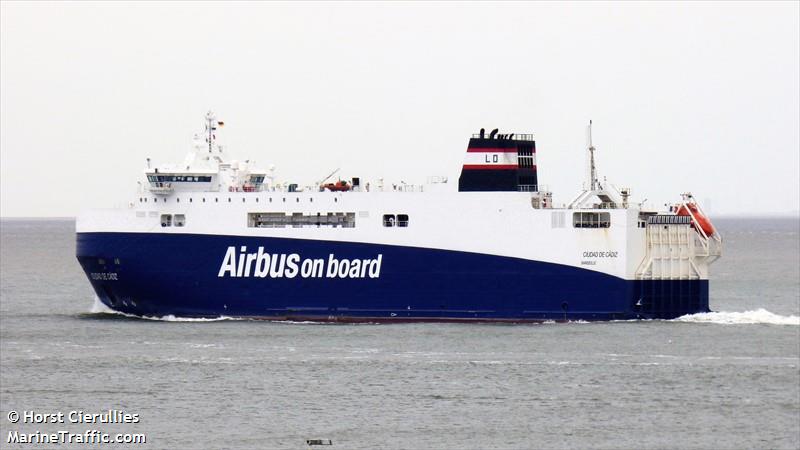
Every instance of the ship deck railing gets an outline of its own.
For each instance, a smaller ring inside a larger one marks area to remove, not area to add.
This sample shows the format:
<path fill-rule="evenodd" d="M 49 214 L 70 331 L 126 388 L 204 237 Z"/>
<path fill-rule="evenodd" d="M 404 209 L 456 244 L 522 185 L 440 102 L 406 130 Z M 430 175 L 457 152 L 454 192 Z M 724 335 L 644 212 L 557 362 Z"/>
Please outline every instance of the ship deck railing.
<path fill-rule="evenodd" d="M 632 204 L 626 204 L 615 202 L 598 202 L 589 204 L 576 206 L 571 209 L 626 209 Z"/>
<path fill-rule="evenodd" d="M 569 205 L 565 203 L 558 204 L 553 206 L 552 209 L 567 210 L 603 210 L 626 209 L 633 208 L 638 209 L 642 209 L 642 203 L 630 202 L 626 204 L 614 202 L 600 202 L 596 203 L 577 205 Z"/>
<path fill-rule="evenodd" d="M 549 185 L 518 185 L 518 192 L 540 192 L 544 193 L 546 192 L 550 192 Z"/>
<path fill-rule="evenodd" d="M 526 141 L 534 141 L 534 134 L 530 133 L 520 133 L 522 134 L 514 133 L 503 133 L 502 136 L 505 136 L 501 139 L 503 140 Z M 479 139 L 489 139 L 489 133 L 484 133 L 483 137 L 479 134 L 472 134 L 472 138 Z M 496 134 L 493 139 L 501 140 Z"/>

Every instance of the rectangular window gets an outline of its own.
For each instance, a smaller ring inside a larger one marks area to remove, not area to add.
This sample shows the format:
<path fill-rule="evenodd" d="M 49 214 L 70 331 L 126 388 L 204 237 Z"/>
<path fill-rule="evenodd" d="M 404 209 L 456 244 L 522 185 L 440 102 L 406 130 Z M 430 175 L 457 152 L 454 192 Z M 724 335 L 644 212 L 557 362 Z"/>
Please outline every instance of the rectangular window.
<path fill-rule="evenodd" d="M 309 214 L 299 213 L 286 214 L 281 212 L 274 213 L 268 212 L 260 213 L 248 213 L 248 227 L 263 228 L 280 228 L 291 227 L 296 228 L 330 226 L 334 227 L 351 228 L 355 227 L 355 213 L 352 212 L 346 213 L 339 212 L 335 213 L 313 213 Z"/>
<path fill-rule="evenodd" d="M 405 214 L 398 214 L 397 217 L 397 226 L 400 227 L 408 227 L 409 221 L 409 216 Z"/>
<path fill-rule="evenodd" d="M 356 214 L 353 212 L 350 212 L 346 213 L 344 222 L 343 227 L 348 228 L 354 228 L 355 226 L 355 218 Z"/>
<path fill-rule="evenodd" d="M 185 226 L 185 215 L 183 214 L 175 214 L 174 217 L 174 226 L 178 227 L 182 227 Z"/>
<path fill-rule="evenodd" d="M 573 215 L 573 226 L 576 228 L 610 228 L 610 213 L 604 212 L 599 213 L 593 212 L 575 212 Z"/>
<path fill-rule="evenodd" d="M 212 178 L 211 176 L 191 176 L 169 175 L 148 175 L 147 178 L 149 182 L 191 182 L 210 182 Z"/>
<path fill-rule="evenodd" d="M 172 215 L 168 214 L 162 214 L 161 217 L 161 226 L 163 227 L 167 227 L 172 226 Z"/>
<path fill-rule="evenodd" d="M 395 215 L 390 214 L 386 214 L 384 215 L 383 216 L 383 226 L 386 227 L 394 227 L 396 222 L 396 220 Z"/>
<path fill-rule="evenodd" d="M 292 227 L 296 228 L 300 228 L 304 226 L 305 222 L 305 218 L 303 214 L 304 213 L 293 213 L 291 217 L 291 221 Z"/>
<path fill-rule="evenodd" d="M 285 227 L 288 221 L 285 213 L 248 213 L 248 227 L 269 228 L 281 228 Z"/>

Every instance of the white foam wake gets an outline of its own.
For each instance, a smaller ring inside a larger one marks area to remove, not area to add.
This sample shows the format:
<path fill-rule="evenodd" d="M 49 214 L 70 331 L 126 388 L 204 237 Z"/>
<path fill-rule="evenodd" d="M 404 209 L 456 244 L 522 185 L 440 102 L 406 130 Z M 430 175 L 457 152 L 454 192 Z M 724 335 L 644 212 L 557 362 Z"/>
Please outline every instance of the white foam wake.
<path fill-rule="evenodd" d="M 169 315 L 160 317 L 148 316 L 137 316 L 129 315 L 130 317 L 134 317 L 149 320 L 172 322 L 212 322 L 230 320 L 245 320 L 227 316 L 221 316 L 209 318 L 197 318 L 181 317 L 177 317 L 173 315 Z"/>
<path fill-rule="evenodd" d="M 673 320 L 680 322 L 706 323 L 723 324 L 761 324 L 784 325 L 791 325 L 800 326 L 800 317 L 794 315 L 786 316 L 775 314 L 762 308 L 755 310 L 740 312 L 716 312 L 692 314 L 679 317 Z"/>
<path fill-rule="evenodd" d="M 169 315 L 160 317 L 150 316 L 140 316 L 129 314 L 114 310 L 105 305 L 96 295 L 93 304 L 89 312 L 93 314 L 114 314 L 132 318 L 148 320 L 172 322 L 209 322 L 227 320 L 239 320 L 235 318 L 226 316 L 222 316 L 211 318 L 195 318 L 177 317 L 173 315 Z"/>

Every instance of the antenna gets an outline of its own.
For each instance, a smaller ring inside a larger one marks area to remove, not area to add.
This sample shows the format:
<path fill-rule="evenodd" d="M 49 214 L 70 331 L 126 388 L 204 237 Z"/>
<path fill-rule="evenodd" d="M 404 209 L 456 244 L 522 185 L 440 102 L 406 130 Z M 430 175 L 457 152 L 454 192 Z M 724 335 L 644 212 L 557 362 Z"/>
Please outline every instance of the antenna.
<path fill-rule="evenodd" d="M 208 150 L 210 154 L 212 151 L 212 143 L 215 139 L 215 135 L 214 132 L 216 131 L 218 122 L 215 115 L 210 109 L 206 115 L 206 130 L 208 134 L 206 139 L 208 144 Z"/>
<path fill-rule="evenodd" d="M 589 185 L 591 191 L 597 190 L 598 186 L 598 182 L 596 174 L 596 168 L 595 164 L 594 155 L 595 148 L 592 142 L 592 120 L 590 120 L 588 127 L 588 149 L 590 158 L 589 159 Z"/>

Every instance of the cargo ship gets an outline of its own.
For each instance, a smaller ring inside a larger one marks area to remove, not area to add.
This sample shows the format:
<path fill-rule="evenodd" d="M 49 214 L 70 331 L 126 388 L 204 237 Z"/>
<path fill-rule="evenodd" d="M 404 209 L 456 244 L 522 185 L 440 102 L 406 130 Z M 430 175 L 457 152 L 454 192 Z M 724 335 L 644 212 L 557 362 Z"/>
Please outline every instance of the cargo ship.
<path fill-rule="evenodd" d="M 334 178 L 336 171 L 324 179 L 308 183 L 276 182 L 275 168 L 260 168 L 251 160 L 233 160 L 216 138 L 224 124 L 210 111 L 184 162 L 172 166 L 147 163 L 136 197 L 122 208 L 83 212 L 76 220 L 77 258 L 98 298 L 113 310 L 142 317 L 232 317 L 275 320 L 365 322 L 410 321 L 500 321 L 515 322 L 597 320 L 666 319 L 709 311 L 709 266 L 722 255 L 722 238 L 689 192 L 659 212 L 632 201 L 630 188 L 618 188 L 598 177 L 589 123 L 586 180 L 572 202 L 555 205 L 552 192 L 538 182 L 537 146 L 533 135 L 481 130 L 470 138 L 457 184 L 444 177 L 429 177 L 425 184 L 387 183 L 382 179 Z"/>

